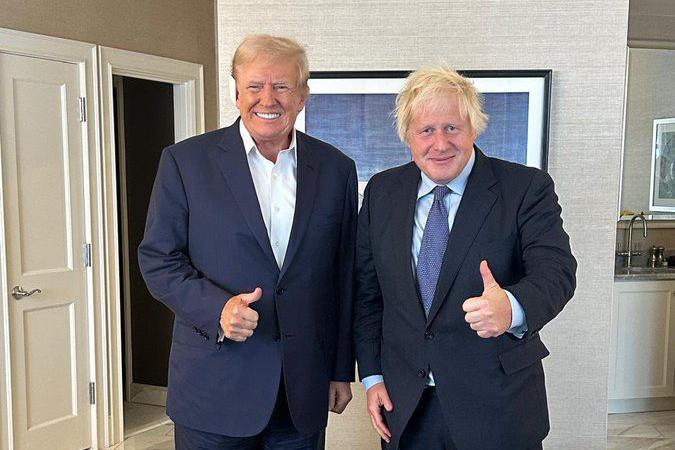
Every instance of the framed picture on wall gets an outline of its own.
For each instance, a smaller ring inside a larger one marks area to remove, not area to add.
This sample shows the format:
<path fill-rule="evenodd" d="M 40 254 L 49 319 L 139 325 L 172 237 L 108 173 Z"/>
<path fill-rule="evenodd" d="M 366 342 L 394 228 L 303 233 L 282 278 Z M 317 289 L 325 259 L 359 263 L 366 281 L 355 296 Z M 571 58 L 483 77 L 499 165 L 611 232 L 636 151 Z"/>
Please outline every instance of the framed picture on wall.
<path fill-rule="evenodd" d="M 665 118 L 653 120 L 653 139 L 651 163 L 650 192 L 650 210 L 664 212 L 675 212 L 675 118 Z"/>
<path fill-rule="evenodd" d="M 298 117 L 296 124 L 297 128 L 336 146 L 356 161 L 360 192 L 373 174 L 409 162 L 411 158 L 409 150 L 398 138 L 393 113 L 396 97 L 410 71 L 350 72 L 312 72 L 309 82 L 311 94 L 304 110 Z M 488 126 L 476 143 L 487 155 L 547 170 L 551 76 L 551 70 L 502 70 L 498 71 L 460 71 L 463 75 L 471 78 L 475 86 L 484 95 L 484 108 L 489 117 Z"/>

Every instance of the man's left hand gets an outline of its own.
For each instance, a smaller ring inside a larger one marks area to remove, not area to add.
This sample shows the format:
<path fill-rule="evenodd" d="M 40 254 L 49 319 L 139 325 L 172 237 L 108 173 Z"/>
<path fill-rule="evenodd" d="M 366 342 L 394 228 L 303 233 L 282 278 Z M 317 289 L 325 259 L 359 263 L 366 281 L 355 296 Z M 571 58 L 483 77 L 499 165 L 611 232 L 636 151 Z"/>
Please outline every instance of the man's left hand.
<path fill-rule="evenodd" d="M 481 296 L 467 299 L 463 304 L 463 309 L 466 313 L 465 320 L 470 326 L 482 338 L 498 337 L 507 331 L 511 327 L 512 315 L 511 305 L 506 293 L 499 285 L 494 278 L 489 268 L 487 261 L 483 260 L 480 265 L 480 271 L 484 286 L 484 290 Z"/>
<path fill-rule="evenodd" d="M 349 382 L 345 382 L 331 381 L 329 388 L 329 410 L 338 414 L 341 414 L 345 409 L 347 405 L 352 399 L 352 394 L 350 384 Z"/>

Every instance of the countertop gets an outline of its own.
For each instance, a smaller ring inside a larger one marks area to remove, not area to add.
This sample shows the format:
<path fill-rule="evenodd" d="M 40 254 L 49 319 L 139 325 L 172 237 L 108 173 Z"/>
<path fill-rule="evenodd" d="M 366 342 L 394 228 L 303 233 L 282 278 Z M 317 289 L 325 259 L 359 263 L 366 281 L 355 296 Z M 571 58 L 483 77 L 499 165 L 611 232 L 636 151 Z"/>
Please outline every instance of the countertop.
<path fill-rule="evenodd" d="M 632 267 L 628 269 L 622 267 L 615 271 L 615 281 L 641 281 L 664 280 L 675 280 L 675 267 L 650 268 L 648 267 Z"/>

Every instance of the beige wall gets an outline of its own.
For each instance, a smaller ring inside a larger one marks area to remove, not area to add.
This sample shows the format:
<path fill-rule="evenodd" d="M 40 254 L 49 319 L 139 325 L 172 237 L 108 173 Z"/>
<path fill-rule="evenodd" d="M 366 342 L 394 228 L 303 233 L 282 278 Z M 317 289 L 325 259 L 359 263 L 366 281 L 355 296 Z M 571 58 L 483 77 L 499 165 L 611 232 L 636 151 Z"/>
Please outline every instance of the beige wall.
<path fill-rule="evenodd" d="M 675 2 L 672 0 L 630 0 L 628 31 L 629 45 L 634 46 L 660 48 L 673 48 L 671 43 L 675 43 Z"/>
<path fill-rule="evenodd" d="M 246 33 L 267 32 L 292 36 L 307 45 L 312 70 L 381 70 L 412 69 L 441 58 L 460 69 L 553 69 L 553 78 L 549 167 L 564 209 L 565 226 L 572 239 L 573 250 L 579 261 L 577 295 L 561 315 L 544 330 L 544 338 L 553 355 L 545 360 L 552 429 L 545 446 L 550 449 L 604 449 L 606 440 L 607 362 L 621 142 L 628 7 L 628 0 L 566 0 L 502 2 L 491 0 L 422 1 L 418 0 L 318 2 L 307 0 L 272 1 L 218 0 L 218 13 L 220 74 L 227 73 L 234 48 Z M 377 444 L 369 427 L 362 398 L 357 398 L 344 417 L 332 417 L 328 435 L 330 448 L 376 449 Z M 221 123 L 230 123 L 238 115 L 228 97 L 228 78 L 220 77 Z"/>
<path fill-rule="evenodd" d="M 166 57 L 202 64 L 204 68 L 205 125 L 208 131 L 217 127 L 217 95 L 214 6 L 213 0 L 196 0 L 192 1 L 176 0 L 60 0 L 56 1 L 34 0 L 0 0 L 0 27 L 81 41 L 116 48 Z"/>

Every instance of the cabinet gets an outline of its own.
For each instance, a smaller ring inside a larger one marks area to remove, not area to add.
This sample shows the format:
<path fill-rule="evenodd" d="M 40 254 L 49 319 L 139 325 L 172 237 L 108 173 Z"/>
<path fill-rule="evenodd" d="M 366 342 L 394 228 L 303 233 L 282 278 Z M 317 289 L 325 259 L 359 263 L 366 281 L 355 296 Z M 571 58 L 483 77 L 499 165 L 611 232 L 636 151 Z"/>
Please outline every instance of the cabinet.
<path fill-rule="evenodd" d="M 675 396 L 675 280 L 652 280 L 650 281 L 615 281 L 612 312 L 612 322 L 610 344 L 609 400 L 638 399 Z"/>

